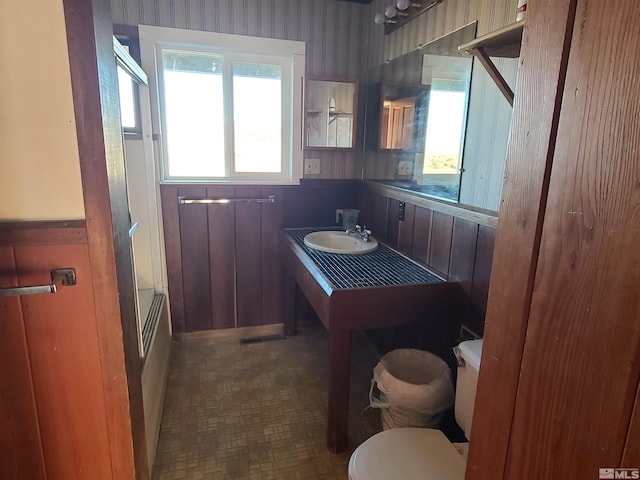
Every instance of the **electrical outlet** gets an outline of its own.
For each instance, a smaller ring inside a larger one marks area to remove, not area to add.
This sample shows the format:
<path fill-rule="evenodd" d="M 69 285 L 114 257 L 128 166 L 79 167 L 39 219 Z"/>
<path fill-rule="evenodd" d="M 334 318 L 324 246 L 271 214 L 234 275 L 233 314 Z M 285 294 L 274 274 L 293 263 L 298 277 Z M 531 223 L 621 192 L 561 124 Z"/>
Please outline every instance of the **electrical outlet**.
<path fill-rule="evenodd" d="M 320 159 L 315 158 L 315 159 L 310 158 L 306 158 L 304 164 L 304 173 L 307 175 L 319 175 L 320 173 Z"/>
<path fill-rule="evenodd" d="M 399 161 L 398 164 L 398 175 L 401 176 L 408 176 L 412 175 L 413 163 L 414 162 L 410 161 L 405 160 L 403 161 Z"/>

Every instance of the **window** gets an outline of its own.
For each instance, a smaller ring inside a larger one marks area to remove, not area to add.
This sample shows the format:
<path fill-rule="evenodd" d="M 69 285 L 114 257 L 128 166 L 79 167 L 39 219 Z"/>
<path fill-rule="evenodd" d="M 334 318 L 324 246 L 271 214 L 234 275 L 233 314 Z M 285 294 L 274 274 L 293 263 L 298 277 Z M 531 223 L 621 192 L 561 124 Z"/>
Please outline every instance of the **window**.
<path fill-rule="evenodd" d="M 304 44 L 300 42 L 154 27 L 140 26 L 140 33 L 143 64 L 149 72 L 154 71 L 157 99 L 156 119 L 162 138 L 164 180 L 184 180 L 283 183 L 297 182 L 302 172 L 301 92 L 304 63 Z"/>

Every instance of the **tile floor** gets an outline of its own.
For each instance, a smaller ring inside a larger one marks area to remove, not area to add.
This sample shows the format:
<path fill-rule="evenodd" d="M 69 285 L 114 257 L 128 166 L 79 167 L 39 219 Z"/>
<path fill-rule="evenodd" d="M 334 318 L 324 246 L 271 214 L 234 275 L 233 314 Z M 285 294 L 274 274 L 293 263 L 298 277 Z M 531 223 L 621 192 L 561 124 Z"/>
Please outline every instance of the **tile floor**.
<path fill-rule="evenodd" d="M 153 476 L 154 480 L 177 479 L 285 480 L 290 479 L 347 479 L 347 465 L 351 453 L 356 446 L 379 430 L 379 411 L 368 409 L 368 393 L 372 370 L 378 359 L 374 350 L 365 339 L 355 334 L 352 343 L 352 384 L 348 450 L 338 455 L 330 453 L 325 446 L 327 387 L 328 335 L 319 321 L 306 321 L 299 324 L 299 335 L 290 338 L 254 343 L 240 344 L 238 336 L 225 337 L 185 336 L 174 342 L 168 385 Z"/>

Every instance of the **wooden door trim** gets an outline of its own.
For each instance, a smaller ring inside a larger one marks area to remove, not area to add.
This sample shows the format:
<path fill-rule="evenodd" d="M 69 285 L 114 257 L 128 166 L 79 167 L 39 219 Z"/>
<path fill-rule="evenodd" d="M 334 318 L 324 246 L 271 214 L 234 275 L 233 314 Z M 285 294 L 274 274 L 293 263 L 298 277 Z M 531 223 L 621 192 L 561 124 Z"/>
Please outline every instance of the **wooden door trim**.
<path fill-rule="evenodd" d="M 141 381 L 141 368 L 138 351 L 133 288 L 128 233 L 129 216 L 127 207 L 122 133 L 119 115 L 115 64 L 112 42 L 111 8 L 108 0 L 63 0 L 82 183 L 86 218 L 87 242 L 89 252 L 106 409 L 111 464 L 114 478 L 149 478 L 147 459 Z"/>
<path fill-rule="evenodd" d="M 550 170 L 553 156 L 577 0 L 540 0 L 531 3 L 524 29 L 520 68 L 506 163 L 501 206 L 498 223 L 485 325 L 482 366 L 480 371 L 473 422 L 472 442 L 469 453 L 466 478 L 470 480 L 496 480 L 504 477 L 523 352 L 549 182 Z"/>

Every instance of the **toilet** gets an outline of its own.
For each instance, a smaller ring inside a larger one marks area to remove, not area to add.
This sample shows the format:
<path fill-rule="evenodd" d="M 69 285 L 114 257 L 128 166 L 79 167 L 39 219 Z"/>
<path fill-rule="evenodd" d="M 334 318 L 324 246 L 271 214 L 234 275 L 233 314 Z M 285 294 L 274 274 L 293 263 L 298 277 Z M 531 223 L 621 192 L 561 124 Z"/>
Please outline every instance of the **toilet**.
<path fill-rule="evenodd" d="M 383 431 L 366 440 L 352 454 L 349 464 L 349 480 L 384 480 L 396 478 L 404 480 L 463 480 L 465 475 L 468 443 L 452 444 L 440 430 L 423 428 L 397 428 Z M 455 419 L 469 441 L 482 346 L 482 340 L 471 340 L 460 343 L 456 350 L 459 363 L 456 387 L 455 406 Z"/>

